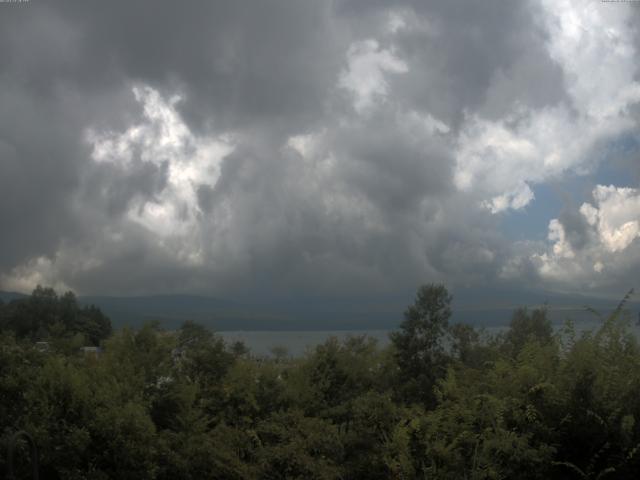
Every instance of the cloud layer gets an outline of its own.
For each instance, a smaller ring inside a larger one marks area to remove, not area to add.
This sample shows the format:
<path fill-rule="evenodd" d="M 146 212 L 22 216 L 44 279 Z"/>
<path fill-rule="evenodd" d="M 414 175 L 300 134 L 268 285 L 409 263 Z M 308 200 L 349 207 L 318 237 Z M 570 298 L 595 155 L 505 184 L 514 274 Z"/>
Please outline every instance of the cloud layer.
<path fill-rule="evenodd" d="M 613 185 L 598 178 L 598 172 L 615 154 L 615 146 L 637 136 L 640 95 L 637 66 L 638 36 L 630 5 L 571 1 L 481 2 L 348 1 L 300 2 L 289 0 L 175 3 L 64 2 L 5 4 L 0 15 L 0 223 L 0 288 L 27 290 L 40 282 L 91 294 L 190 292 L 224 295 L 354 294 L 396 291 L 430 280 L 468 286 L 510 284 L 571 290 L 628 288 L 639 263 L 640 184 Z M 529 239 L 514 239 L 500 228 L 512 215 L 528 216 L 540 185 L 559 185 L 578 176 L 592 183 L 587 193 L 548 213 L 549 230 Z M 640 161 L 634 149 L 624 160 L 628 172 L 638 171 Z"/>

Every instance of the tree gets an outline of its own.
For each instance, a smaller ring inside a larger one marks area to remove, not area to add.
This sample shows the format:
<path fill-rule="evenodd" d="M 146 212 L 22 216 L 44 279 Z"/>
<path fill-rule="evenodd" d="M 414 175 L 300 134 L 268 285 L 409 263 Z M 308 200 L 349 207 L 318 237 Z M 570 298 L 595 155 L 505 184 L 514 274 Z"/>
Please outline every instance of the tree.
<path fill-rule="evenodd" d="M 451 316 L 451 306 L 452 297 L 443 285 L 430 284 L 421 286 L 418 290 L 414 304 L 408 307 L 404 314 L 404 320 L 400 326 L 400 331 L 393 332 L 390 336 L 392 343 L 395 348 L 395 356 L 400 372 L 401 388 L 404 394 L 405 400 L 422 402 L 427 406 L 433 406 L 435 401 L 433 390 L 436 381 L 444 376 L 446 368 L 447 359 L 443 343 L 448 327 L 448 321 Z"/>
<path fill-rule="evenodd" d="M 220 386 L 222 380 L 236 360 L 234 354 L 228 351 L 222 338 L 212 332 L 204 326 L 192 321 L 186 321 L 180 328 L 178 338 L 178 345 L 174 353 L 179 360 L 180 371 L 186 375 L 189 379 L 199 384 L 206 393 L 207 401 L 213 404 L 217 401 L 217 390 Z"/>
<path fill-rule="evenodd" d="M 261 447 L 257 453 L 257 463 L 259 467 L 259 473 L 256 478 L 268 479 L 325 480 L 344 478 L 340 473 L 340 464 L 343 456 L 342 445 L 337 427 L 330 422 L 319 418 L 305 416 L 301 410 L 291 409 L 285 412 L 277 412 L 257 426 L 256 433 Z"/>
<path fill-rule="evenodd" d="M 109 318 L 104 315 L 99 308 L 91 304 L 90 306 L 81 308 L 78 313 L 78 327 L 79 331 L 85 334 L 88 341 L 94 345 L 99 345 L 100 342 L 105 339 L 111 334 L 112 328 Z"/>
<path fill-rule="evenodd" d="M 510 322 L 510 326 L 504 338 L 504 347 L 509 354 L 515 357 L 522 349 L 527 342 L 532 340 L 537 341 L 543 345 L 551 343 L 553 336 L 553 328 L 547 316 L 547 311 L 546 307 L 541 307 L 530 312 L 525 308 L 520 308 L 515 311 Z"/>
<path fill-rule="evenodd" d="M 77 335 L 81 336 L 81 343 L 89 342 L 94 345 L 98 345 L 110 335 L 112 329 L 110 320 L 96 307 L 92 305 L 81 308 L 74 293 L 69 291 L 60 296 L 51 288 L 37 286 L 29 297 L 22 299 L 15 299 L 0 310 L 0 328 L 12 330 L 18 338 L 27 338 L 33 341 L 42 340 L 59 340 L 63 342 Z"/>
<path fill-rule="evenodd" d="M 449 330 L 452 338 L 452 351 L 456 358 L 466 365 L 472 365 L 478 356 L 477 351 L 479 347 L 480 335 L 471 325 L 459 323 L 455 323 Z"/>

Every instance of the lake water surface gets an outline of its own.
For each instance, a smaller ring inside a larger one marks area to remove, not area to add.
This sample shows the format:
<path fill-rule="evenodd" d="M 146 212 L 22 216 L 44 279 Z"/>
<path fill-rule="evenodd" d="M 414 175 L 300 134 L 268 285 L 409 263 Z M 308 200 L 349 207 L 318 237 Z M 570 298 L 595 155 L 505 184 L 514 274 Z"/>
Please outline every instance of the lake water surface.
<path fill-rule="evenodd" d="M 252 354 L 260 356 L 271 356 L 271 349 L 275 347 L 285 347 L 289 355 L 296 357 L 304 355 L 306 351 L 324 342 L 333 335 L 341 340 L 351 336 L 361 336 L 366 335 L 377 340 L 379 346 L 383 347 L 389 344 L 389 334 L 392 330 L 339 330 L 317 331 L 224 331 L 216 332 L 228 342 L 242 341 L 250 349 Z M 575 329 L 577 333 L 597 329 L 599 325 L 598 321 L 575 322 Z M 487 334 L 492 335 L 505 330 L 507 326 L 503 325 L 482 327 Z M 629 327 L 640 339 L 640 326 L 633 324 Z M 555 324 L 554 328 L 561 328 L 563 324 Z"/>

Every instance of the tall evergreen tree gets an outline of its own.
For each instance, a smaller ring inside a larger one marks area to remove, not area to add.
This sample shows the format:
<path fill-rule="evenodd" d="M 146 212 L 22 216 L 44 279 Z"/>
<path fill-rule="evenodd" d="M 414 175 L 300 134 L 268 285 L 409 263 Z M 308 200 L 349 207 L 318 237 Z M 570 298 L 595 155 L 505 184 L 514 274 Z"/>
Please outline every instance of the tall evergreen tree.
<path fill-rule="evenodd" d="M 395 357 L 399 368 L 401 387 L 405 400 L 423 403 L 427 406 L 433 406 L 435 400 L 433 389 L 436 381 L 444 375 L 446 367 L 446 355 L 443 342 L 448 329 L 448 322 L 451 315 L 451 306 L 452 297 L 443 285 L 435 284 L 421 286 L 418 290 L 414 304 L 408 307 L 404 314 L 404 320 L 400 326 L 400 330 L 392 333 L 390 337 L 395 349 Z"/>

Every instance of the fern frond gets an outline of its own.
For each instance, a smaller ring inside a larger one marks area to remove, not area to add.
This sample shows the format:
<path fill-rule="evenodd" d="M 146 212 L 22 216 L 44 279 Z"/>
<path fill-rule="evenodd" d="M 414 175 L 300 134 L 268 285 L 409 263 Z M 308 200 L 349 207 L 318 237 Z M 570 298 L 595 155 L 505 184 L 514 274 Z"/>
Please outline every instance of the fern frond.
<path fill-rule="evenodd" d="M 551 465 L 558 466 L 562 466 L 567 468 L 580 475 L 580 478 L 586 479 L 588 478 L 587 474 L 574 464 L 570 462 L 560 461 L 554 461 Z"/>
<path fill-rule="evenodd" d="M 591 307 L 587 305 L 583 305 L 583 308 L 590 313 L 597 317 L 600 321 L 604 321 L 604 316 L 598 311 L 592 307 Z"/>
<path fill-rule="evenodd" d="M 633 294 L 635 289 L 631 288 L 619 303 L 615 309 L 610 316 L 609 319 L 613 320 L 617 318 L 623 310 L 625 305 Z"/>
<path fill-rule="evenodd" d="M 616 468 L 612 467 L 609 467 L 603 470 L 597 475 L 596 480 L 600 480 L 600 479 L 605 477 L 605 476 L 616 472 Z"/>
<path fill-rule="evenodd" d="M 595 471 L 595 466 L 598 461 L 605 451 L 609 449 L 610 445 L 608 441 L 607 440 L 593 456 L 590 461 L 589 464 L 587 471 L 588 472 L 590 473 Z M 601 478 L 599 474 L 597 478 Z"/>

